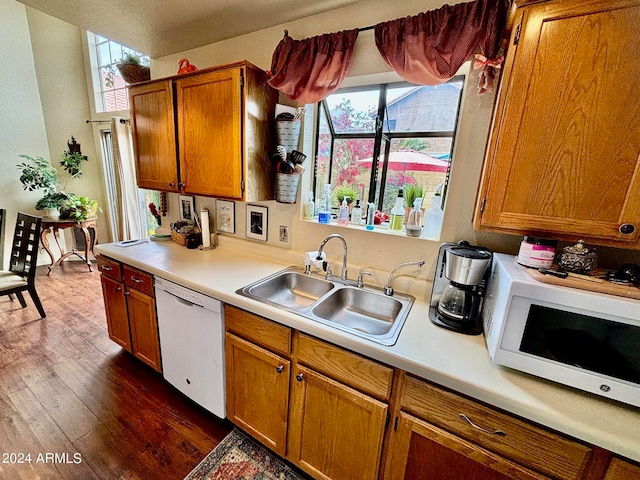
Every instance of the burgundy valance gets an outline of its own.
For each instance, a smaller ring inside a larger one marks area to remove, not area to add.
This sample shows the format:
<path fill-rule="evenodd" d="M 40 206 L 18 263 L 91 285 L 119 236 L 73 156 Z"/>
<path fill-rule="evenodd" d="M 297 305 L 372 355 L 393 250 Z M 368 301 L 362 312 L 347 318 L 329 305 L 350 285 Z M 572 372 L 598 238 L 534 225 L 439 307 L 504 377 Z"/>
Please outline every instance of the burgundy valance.
<path fill-rule="evenodd" d="M 486 61 L 481 64 L 482 69 L 480 81 L 481 92 L 491 88 L 496 69 L 502 61 L 497 58 L 499 52 L 504 28 L 511 0 L 475 0 L 470 2 L 453 5 L 445 5 L 438 9 L 417 15 L 378 24 L 374 28 L 376 45 L 384 60 L 404 79 L 417 85 L 436 85 L 444 82 L 453 77 L 462 64 L 480 47 Z"/>
<path fill-rule="evenodd" d="M 304 104 L 318 102 L 338 89 L 346 75 L 350 66 L 358 30 L 354 29 L 300 40 L 293 40 L 285 30 L 285 37 L 280 41 L 273 54 L 270 73 L 271 77 L 267 82 L 273 87 L 287 95 L 291 99 Z"/>

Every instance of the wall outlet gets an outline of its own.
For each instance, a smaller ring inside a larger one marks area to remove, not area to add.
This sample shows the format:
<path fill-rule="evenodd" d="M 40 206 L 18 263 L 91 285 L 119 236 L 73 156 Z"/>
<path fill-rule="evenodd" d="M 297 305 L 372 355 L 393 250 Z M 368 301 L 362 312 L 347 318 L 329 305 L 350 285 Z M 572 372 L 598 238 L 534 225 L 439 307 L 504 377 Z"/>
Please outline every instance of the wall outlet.
<path fill-rule="evenodd" d="M 280 225 L 279 230 L 279 238 L 280 242 L 285 242 L 286 244 L 289 240 L 289 236 L 288 231 L 289 227 L 288 226 Z"/>

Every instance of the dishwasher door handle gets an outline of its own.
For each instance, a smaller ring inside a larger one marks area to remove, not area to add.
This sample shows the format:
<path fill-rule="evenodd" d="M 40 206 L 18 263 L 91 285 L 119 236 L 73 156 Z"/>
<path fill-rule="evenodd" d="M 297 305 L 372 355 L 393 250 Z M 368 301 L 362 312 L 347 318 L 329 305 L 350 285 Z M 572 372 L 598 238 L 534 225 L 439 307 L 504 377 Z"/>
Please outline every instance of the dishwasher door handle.
<path fill-rule="evenodd" d="M 176 295 L 171 292 L 165 290 L 161 290 L 171 296 L 177 301 L 182 304 L 188 307 L 197 307 L 204 308 L 204 307 L 200 305 L 184 299 Z"/>

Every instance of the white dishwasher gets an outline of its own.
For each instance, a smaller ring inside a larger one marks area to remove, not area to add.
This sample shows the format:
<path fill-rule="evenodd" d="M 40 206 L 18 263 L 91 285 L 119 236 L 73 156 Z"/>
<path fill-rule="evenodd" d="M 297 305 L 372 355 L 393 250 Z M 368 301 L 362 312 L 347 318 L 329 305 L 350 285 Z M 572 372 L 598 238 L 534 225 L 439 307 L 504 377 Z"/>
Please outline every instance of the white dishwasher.
<path fill-rule="evenodd" d="M 222 303 L 216 299 L 155 276 L 155 289 L 163 375 L 166 380 L 188 397 L 221 419 L 226 417 L 225 402 L 224 324 Z"/>

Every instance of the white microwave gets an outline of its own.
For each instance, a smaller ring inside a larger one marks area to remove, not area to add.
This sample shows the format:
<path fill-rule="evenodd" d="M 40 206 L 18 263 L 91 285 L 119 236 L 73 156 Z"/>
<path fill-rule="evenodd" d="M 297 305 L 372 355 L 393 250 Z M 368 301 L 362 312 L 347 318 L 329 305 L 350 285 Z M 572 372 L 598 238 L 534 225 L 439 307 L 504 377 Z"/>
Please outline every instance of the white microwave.
<path fill-rule="evenodd" d="M 518 264 L 514 256 L 494 253 L 491 277 L 487 289 L 482 312 L 483 326 L 490 358 L 495 363 L 625 403 L 640 407 L 640 300 L 543 283 L 535 280 L 526 272 L 527 268 Z"/>

